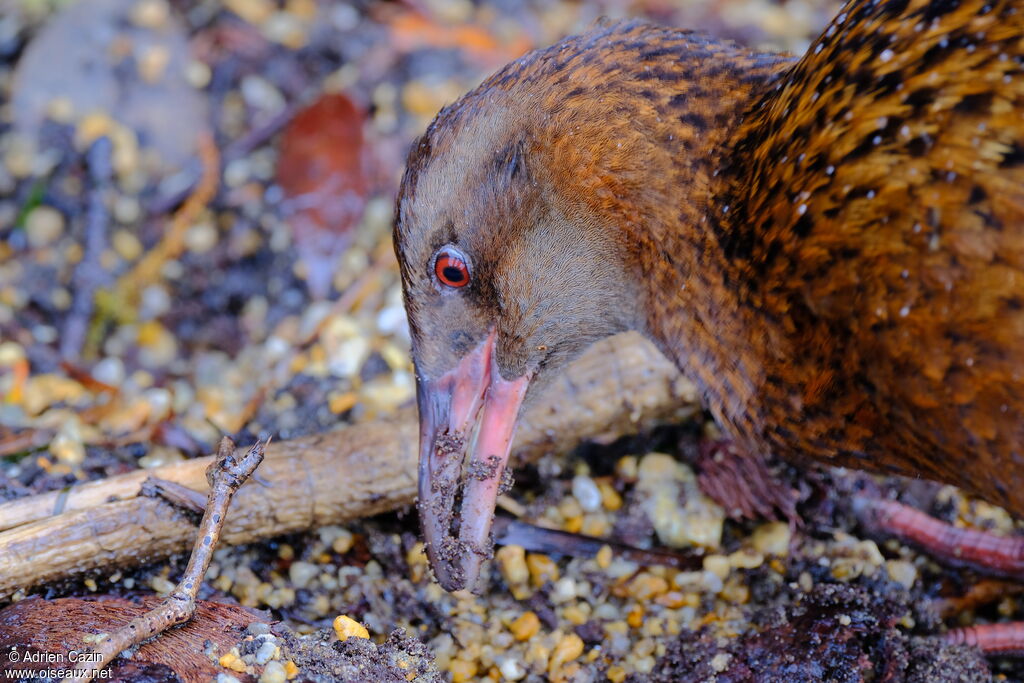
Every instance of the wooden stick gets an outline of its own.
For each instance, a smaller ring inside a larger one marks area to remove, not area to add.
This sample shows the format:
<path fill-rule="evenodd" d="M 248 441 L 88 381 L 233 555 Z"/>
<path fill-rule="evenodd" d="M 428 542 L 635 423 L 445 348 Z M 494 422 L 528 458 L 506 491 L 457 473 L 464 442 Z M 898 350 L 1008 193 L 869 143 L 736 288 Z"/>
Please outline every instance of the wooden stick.
<path fill-rule="evenodd" d="M 207 477 L 211 488 L 206 508 L 188 565 L 178 585 L 159 605 L 112 632 L 97 643 L 93 651 L 100 656 L 94 666 L 75 679 L 78 683 L 90 680 L 104 670 L 121 652 L 161 633 L 173 626 L 189 621 L 195 612 L 198 593 L 220 538 L 232 497 L 264 459 L 264 445 L 258 441 L 243 457 L 236 457 L 236 445 L 225 436 L 221 441 L 216 459 L 207 469 Z"/>
<path fill-rule="evenodd" d="M 160 499 L 137 496 L 143 481 L 151 475 L 206 493 L 205 470 L 212 458 L 198 459 L 115 477 L 0 505 L 0 573 L 0 601 L 39 584 L 98 570 L 154 562 L 187 549 L 197 532 L 188 515 Z M 234 545 L 350 520 L 410 505 L 416 492 L 417 424 L 412 406 L 390 420 L 370 422 L 269 446 L 259 473 L 266 485 L 250 481 L 237 492 L 222 537 L 223 544 Z M 633 334 L 612 338 L 594 346 L 550 384 L 521 420 L 514 448 L 518 463 L 546 452 L 564 453 L 586 438 L 612 439 L 663 423 L 682 420 L 698 410 L 695 388 L 646 341 Z"/>

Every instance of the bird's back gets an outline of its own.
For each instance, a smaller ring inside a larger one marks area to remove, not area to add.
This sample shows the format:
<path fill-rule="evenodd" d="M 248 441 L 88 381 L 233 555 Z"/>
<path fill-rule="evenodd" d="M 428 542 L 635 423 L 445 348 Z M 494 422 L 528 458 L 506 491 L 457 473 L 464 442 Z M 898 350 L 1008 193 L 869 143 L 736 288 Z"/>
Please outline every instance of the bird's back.
<path fill-rule="evenodd" d="M 1024 515 L 1024 8 L 1017 2 L 897 0 L 851 3 L 779 85 L 761 99 L 733 137 L 732 164 L 723 174 L 731 215 L 718 223 L 720 245 L 745 289 L 744 304 L 763 310 L 785 339 L 776 367 L 768 369 L 759 428 L 770 443 L 837 456 L 844 462 L 929 476 L 963 485 Z"/>

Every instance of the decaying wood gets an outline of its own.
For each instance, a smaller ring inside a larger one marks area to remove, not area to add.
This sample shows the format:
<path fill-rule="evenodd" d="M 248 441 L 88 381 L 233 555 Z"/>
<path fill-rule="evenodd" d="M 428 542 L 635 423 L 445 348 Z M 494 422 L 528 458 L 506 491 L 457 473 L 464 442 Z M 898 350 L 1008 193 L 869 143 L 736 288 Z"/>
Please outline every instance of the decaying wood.
<path fill-rule="evenodd" d="M 0 611 L 0 680 L 5 680 L 19 670 L 51 671 L 90 670 L 97 666 L 85 653 L 89 649 L 82 636 L 107 632 L 154 607 L 161 601 L 157 596 L 143 596 L 132 599 L 109 596 L 48 599 L 32 596 Z M 152 681 L 175 680 L 174 676 L 183 681 L 211 681 L 224 671 L 205 652 L 226 653 L 242 639 L 247 626 L 255 622 L 270 624 L 269 615 L 236 605 L 199 601 L 194 620 L 141 645 L 130 659 L 123 658 L 116 661 L 110 680 L 129 681 L 147 680 Z M 42 653 L 59 653 L 65 661 L 53 662 L 35 658 Z M 256 677 L 231 671 L 236 679 L 245 682 L 255 681 Z"/>
<path fill-rule="evenodd" d="M 158 560 L 187 549 L 196 535 L 195 522 L 163 500 L 137 496 L 143 481 L 151 475 L 206 493 L 205 471 L 212 459 L 208 457 L 115 477 L 0 505 L 0 574 L 0 600 L 39 584 L 88 572 Z M 269 446 L 259 476 L 266 484 L 249 482 L 236 493 L 222 536 L 223 544 L 234 545 L 366 516 L 411 504 L 416 492 L 417 427 L 414 408 L 406 409 L 390 420 L 370 422 Z M 513 450 L 519 462 L 546 452 L 565 452 L 587 437 L 610 438 L 690 415 L 696 408 L 696 390 L 651 345 L 636 335 L 622 335 L 597 344 L 548 386 L 521 421 Z"/>
<path fill-rule="evenodd" d="M 239 455 L 232 440 L 225 436 L 221 441 L 215 461 L 207 468 L 207 479 L 211 488 L 205 510 L 186 570 L 174 590 L 157 606 L 113 630 L 97 642 L 90 654 L 96 655 L 97 659 L 89 659 L 96 667 L 86 669 L 73 679 L 78 683 L 83 683 L 96 677 L 122 652 L 191 619 L 197 608 L 197 596 L 218 544 L 232 498 L 265 458 L 265 448 L 263 442 L 257 442 L 243 455 Z"/>

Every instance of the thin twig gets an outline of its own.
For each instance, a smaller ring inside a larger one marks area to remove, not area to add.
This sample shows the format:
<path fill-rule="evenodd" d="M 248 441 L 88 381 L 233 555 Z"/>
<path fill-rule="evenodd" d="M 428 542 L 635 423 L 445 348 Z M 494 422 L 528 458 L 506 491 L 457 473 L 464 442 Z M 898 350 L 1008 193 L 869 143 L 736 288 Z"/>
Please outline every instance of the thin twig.
<path fill-rule="evenodd" d="M 654 565 L 671 567 L 682 570 L 693 570 L 702 567 L 703 556 L 690 552 L 679 552 L 657 549 L 644 549 L 582 534 L 547 528 L 504 517 L 495 517 L 493 525 L 495 542 L 500 545 L 518 545 L 531 552 L 552 553 L 582 557 L 594 557 L 605 544 L 610 547 L 615 556 L 646 566 Z"/>
<path fill-rule="evenodd" d="M 226 437 L 220 443 L 217 457 L 207 470 L 207 479 L 211 486 L 206 508 L 188 565 L 181 580 L 172 593 L 157 607 L 108 635 L 96 645 L 94 652 L 101 656 L 100 662 L 79 681 L 88 680 L 106 668 L 119 653 L 161 633 L 173 626 L 187 622 L 195 612 L 197 595 L 218 543 L 232 497 L 263 460 L 265 444 L 257 441 L 242 458 L 236 458 L 237 451 L 233 442 Z"/>
<path fill-rule="evenodd" d="M 213 200 L 219 186 L 220 174 L 220 162 L 219 153 L 210 133 L 205 132 L 199 136 L 199 156 L 203 170 L 202 175 L 193 192 L 175 214 L 163 238 L 127 273 L 118 281 L 115 295 L 121 298 L 121 303 L 134 300 L 145 286 L 159 279 L 160 268 L 169 260 L 175 258 L 183 251 L 185 235 L 200 213 Z"/>
<path fill-rule="evenodd" d="M 99 137 L 90 147 L 87 154 L 87 162 L 91 186 L 85 228 L 85 235 L 82 259 L 74 271 L 72 282 L 73 299 L 66 320 L 60 346 L 60 355 L 66 360 L 75 360 L 81 355 L 86 339 L 95 304 L 94 298 L 97 288 L 108 277 L 100 262 L 103 253 L 106 248 L 109 217 L 108 204 L 113 175 L 112 159 L 113 147 L 111 140 L 106 137 Z"/>

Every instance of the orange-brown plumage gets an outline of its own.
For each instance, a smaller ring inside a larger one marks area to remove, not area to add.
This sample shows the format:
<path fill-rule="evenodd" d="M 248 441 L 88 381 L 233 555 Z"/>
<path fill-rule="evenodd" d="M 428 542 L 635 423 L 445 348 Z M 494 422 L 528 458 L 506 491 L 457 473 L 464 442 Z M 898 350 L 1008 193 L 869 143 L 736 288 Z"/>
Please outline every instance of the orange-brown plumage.
<path fill-rule="evenodd" d="M 474 349 L 486 349 L 502 384 L 522 379 L 533 387 L 595 339 L 629 328 L 645 332 L 699 384 L 715 417 L 747 447 L 863 468 L 893 471 L 956 483 L 1024 516 L 1024 18 L 1014 2 L 894 0 L 850 3 L 801 60 L 754 52 L 701 36 L 637 24 L 603 26 L 512 63 L 439 116 L 412 152 L 398 203 L 396 234 L 421 390 L 421 415 L 441 411 L 440 426 L 424 432 L 420 505 L 438 520 L 433 535 L 449 533 L 454 491 L 437 485 L 437 429 L 452 431 L 434 385 Z M 446 245 L 460 250 L 472 266 L 473 282 L 455 293 L 430 278 L 431 257 Z M 435 548 L 435 564 L 488 552 L 464 539 L 442 553 Z"/>

